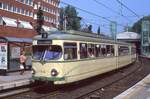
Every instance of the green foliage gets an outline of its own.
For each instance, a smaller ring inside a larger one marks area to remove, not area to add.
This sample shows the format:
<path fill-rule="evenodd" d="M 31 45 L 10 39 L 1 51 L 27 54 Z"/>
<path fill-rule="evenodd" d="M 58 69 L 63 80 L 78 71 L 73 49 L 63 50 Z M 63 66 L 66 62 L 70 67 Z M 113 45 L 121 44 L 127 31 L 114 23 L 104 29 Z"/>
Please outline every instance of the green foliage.
<path fill-rule="evenodd" d="M 31 52 L 27 51 L 25 52 L 25 56 L 31 56 L 33 54 Z"/>
<path fill-rule="evenodd" d="M 141 29 L 142 21 L 145 20 L 149 20 L 150 22 L 150 16 L 145 16 L 139 20 L 135 23 L 134 24 L 132 27 L 132 31 L 134 32 L 141 33 Z"/>
<path fill-rule="evenodd" d="M 92 25 L 89 25 L 88 28 L 89 32 L 93 33 L 92 32 Z"/>
<path fill-rule="evenodd" d="M 72 30 L 70 29 L 75 30 L 79 30 L 80 28 L 80 22 L 81 18 L 79 16 L 78 18 L 78 13 L 75 8 L 69 5 L 64 8 L 61 8 L 60 13 L 60 26 L 62 30 L 63 23 L 66 17 L 66 22 L 67 20 L 66 24 L 67 30 Z"/>
<path fill-rule="evenodd" d="M 124 29 L 125 33 L 126 31 L 131 32 L 132 32 L 132 27 L 129 26 L 125 26 Z"/>
<path fill-rule="evenodd" d="M 60 8 L 60 14 L 59 12 L 60 17 L 59 26 L 60 24 L 59 29 L 62 30 L 63 30 L 63 26 L 64 18 L 64 8 Z"/>
<path fill-rule="evenodd" d="M 37 19 L 36 32 L 37 30 L 38 34 L 41 34 L 42 25 L 44 24 L 44 20 L 43 11 L 40 6 L 37 13 Z"/>
<path fill-rule="evenodd" d="M 100 35 L 100 27 L 99 25 L 97 32 L 98 35 Z"/>

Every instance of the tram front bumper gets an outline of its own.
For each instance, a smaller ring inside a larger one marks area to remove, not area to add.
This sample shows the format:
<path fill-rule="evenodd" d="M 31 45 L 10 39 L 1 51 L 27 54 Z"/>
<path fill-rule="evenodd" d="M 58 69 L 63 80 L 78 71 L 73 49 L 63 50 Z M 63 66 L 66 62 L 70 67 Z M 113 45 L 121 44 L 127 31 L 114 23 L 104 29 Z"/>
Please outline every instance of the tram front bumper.
<path fill-rule="evenodd" d="M 47 81 L 64 81 L 66 79 L 63 77 L 44 77 L 40 76 L 40 77 L 33 76 L 32 79 L 34 80 Z"/>

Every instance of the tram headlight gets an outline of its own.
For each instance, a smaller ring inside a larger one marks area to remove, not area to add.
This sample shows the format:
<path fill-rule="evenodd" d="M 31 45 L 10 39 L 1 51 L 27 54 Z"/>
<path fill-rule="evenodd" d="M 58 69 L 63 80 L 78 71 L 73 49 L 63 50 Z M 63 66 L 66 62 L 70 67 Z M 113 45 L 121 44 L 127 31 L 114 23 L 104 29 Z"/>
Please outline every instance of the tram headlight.
<path fill-rule="evenodd" d="M 36 73 L 34 69 L 32 69 L 31 72 L 33 75 Z"/>
<path fill-rule="evenodd" d="M 58 74 L 58 73 L 56 69 L 52 69 L 51 72 L 51 76 L 57 76 Z"/>

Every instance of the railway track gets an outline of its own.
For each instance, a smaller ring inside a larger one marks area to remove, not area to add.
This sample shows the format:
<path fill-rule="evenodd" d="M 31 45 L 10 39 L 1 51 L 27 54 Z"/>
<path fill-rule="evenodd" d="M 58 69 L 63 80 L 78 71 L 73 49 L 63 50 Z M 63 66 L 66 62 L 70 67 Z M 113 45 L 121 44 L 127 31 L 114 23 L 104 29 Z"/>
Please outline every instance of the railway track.
<path fill-rule="evenodd" d="M 105 91 L 109 89 L 107 88 L 112 85 L 114 85 L 112 89 L 123 90 L 127 89 L 127 87 L 126 86 L 118 85 L 117 86 L 117 82 L 121 81 L 126 78 L 133 74 L 136 74 L 142 71 L 143 72 L 147 70 L 146 74 L 149 71 L 148 70 L 150 71 L 150 68 L 148 69 L 147 62 L 145 66 L 145 62 L 136 62 L 136 63 L 119 70 L 114 71 L 109 73 L 94 77 L 92 79 L 88 79 L 71 85 L 66 85 L 57 87 L 57 86 L 44 85 L 33 88 L 32 88 L 27 92 L 26 92 L 9 97 L 5 97 L 4 99 L 92 99 L 94 96 L 94 99 L 97 98 L 95 99 L 112 99 L 113 96 L 109 96 L 109 98 L 107 96 L 107 94 L 105 94 Z M 140 77 L 142 78 L 141 79 L 145 76 L 147 75 L 145 74 Z M 132 85 L 136 83 L 137 81 L 132 84 Z M 120 93 L 116 93 L 114 96 L 117 94 L 119 94 Z M 103 96 L 103 94 L 106 95 L 106 96 Z M 106 98 L 103 98 L 104 97 Z"/>
<path fill-rule="evenodd" d="M 11 90 L 7 92 L 6 92 L 3 94 L 0 95 L 3 96 L 3 99 L 40 99 L 47 96 L 52 96 L 58 93 L 57 88 L 56 89 L 54 88 L 50 89 L 51 87 L 49 84 L 45 83 L 41 83 L 41 85 L 34 84 L 27 87 L 20 89 L 22 88 L 19 88 L 15 90 Z M 49 92 L 50 90 L 50 94 Z"/>
<path fill-rule="evenodd" d="M 78 97 L 78 99 L 82 99 L 88 97 L 90 98 L 88 99 L 95 98 L 99 98 L 100 99 L 100 97 L 96 95 L 93 95 L 93 93 L 100 91 L 98 90 L 104 91 L 105 89 L 105 87 L 109 86 L 120 81 L 130 75 L 135 72 L 141 68 L 141 66 L 139 66 L 130 72 L 126 74 L 122 74 L 118 79 L 114 79 L 112 82 L 108 83 L 105 85 L 92 91 L 87 93 L 83 95 Z M 120 86 L 120 89 L 121 88 L 124 86 Z M 118 88 L 119 86 L 115 86 Z"/>
<path fill-rule="evenodd" d="M 137 68 L 136 68 L 129 72 L 125 74 L 122 75 L 125 75 L 119 78 L 120 79 L 115 80 L 108 84 L 107 84 L 101 88 L 98 88 L 81 96 L 76 99 L 111 99 L 115 96 L 119 94 L 125 90 L 129 88 L 142 79 L 150 73 L 149 67 L 150 61 L 148 60 L 145 61 L 145 59 L 141 59 L 141 61 L 135 64 L 138 64 Z"/>

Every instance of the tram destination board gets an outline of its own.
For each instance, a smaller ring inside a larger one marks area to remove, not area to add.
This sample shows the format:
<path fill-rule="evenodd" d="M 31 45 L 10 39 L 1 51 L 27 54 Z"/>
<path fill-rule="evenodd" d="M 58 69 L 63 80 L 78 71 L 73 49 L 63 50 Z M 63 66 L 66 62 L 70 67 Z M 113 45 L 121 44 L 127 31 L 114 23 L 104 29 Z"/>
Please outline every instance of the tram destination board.
<path fill-rule="evenodd" d="M 39 40 L 38 39 L 37 44 L 52 44 L 52 40 Z"/>

